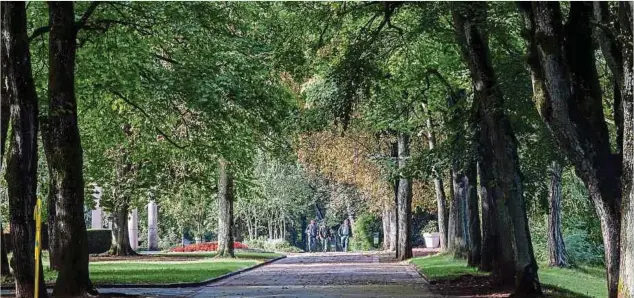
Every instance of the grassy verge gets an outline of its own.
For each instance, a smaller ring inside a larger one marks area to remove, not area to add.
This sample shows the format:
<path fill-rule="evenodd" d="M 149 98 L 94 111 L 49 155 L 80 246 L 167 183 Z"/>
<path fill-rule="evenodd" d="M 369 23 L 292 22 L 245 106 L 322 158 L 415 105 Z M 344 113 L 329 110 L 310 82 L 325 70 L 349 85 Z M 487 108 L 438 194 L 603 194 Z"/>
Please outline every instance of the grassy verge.
<path fill-rule="evenodd" d="M 132 258 L 125 260 L 92 262 L 89 264 L 91 281 L 97 285 L 102 284 L 161 284 L 191 282 L 199 282 L 249 267 L 253 266 L 266 260 L 282 256 L 282 254 L 253 252 L 236 252 L 236 259 L 213 258 L 217 255 L 213 252 L 201 253 L 170 253 L 151 255 L 138 260 Z M 48 254 L 43 255 L 44 276 L 47 283 L 54 283 L 58 272 L 49 269 Z M 191 257 L 191 260 L 182 260 L 177 261 L 169 260 L 166 256 L 185 258 Z M 10 285 L 13 280 L 3 280 L 2 285 Z M 151 260 L 155 255 L 158 260 Z"/>
<path fill-rule="evenodd" d="M 583 297 L 607 297 L 607 288 L 605 280 L 604 270 L 598 268 L 588 267 L 584 267 L 573 269 L 549 268 L 545 266 L 541 266 L 539 270 L 539 278 L 544 288 L 554 290 L 561 290 Z M 436 255 L 426 257 L 416 258 L 412 259 L 412 263 L 431 280 L 435 280 L 452 279 L 465 274 L 478 275 L 486 275 L 485 273 L 479 272 L 474 268 L 466 267 L 466 260 L 455 259 L 451 256 L 447 255 Z"/>
<path fill-rule="evenodd" d="M 263 260 L 276 258 L 282 256 L 282 254 L 270 252 L 236 252 L 235 254 L 236 258 L 242 259 L 246 259 Z M 174 252 L 170 253 L 166 253 L 156 254 L 158 256 L 165 256 L 169 257 L 170 256 L 183 257 L 206 258 L 211 258 L 216 256 L 215 252 Z"/>
<path fill-rule="evenodd" d="M 475 268 L 467 267 L 465 260 L 454 259 L 451 255 L 435 255 L 425 257 L 415 258 L 411 261 L 429 280 L 452 279 L 466 274 L 477 275 L 486 275 L 486 273 L 480 272 Z"/>

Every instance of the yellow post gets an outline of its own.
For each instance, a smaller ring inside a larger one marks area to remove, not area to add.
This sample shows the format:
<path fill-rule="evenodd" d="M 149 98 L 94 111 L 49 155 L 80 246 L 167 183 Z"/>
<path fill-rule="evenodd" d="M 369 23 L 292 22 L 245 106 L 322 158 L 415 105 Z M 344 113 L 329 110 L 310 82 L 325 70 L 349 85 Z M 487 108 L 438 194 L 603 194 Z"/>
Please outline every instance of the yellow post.
<path fill-rule="evenodd" d="M 40 272 L 39 271 L 40 260 L 41 244 L 40 246 L 41 238 L 41 215 L 42 201 L 38 197 L 34 212 L 34 219 L 36 223 L 35 247 L 35 290 L 34 288 L 35 293 L 34 297 L 39 298 L 39 276 Z"/>

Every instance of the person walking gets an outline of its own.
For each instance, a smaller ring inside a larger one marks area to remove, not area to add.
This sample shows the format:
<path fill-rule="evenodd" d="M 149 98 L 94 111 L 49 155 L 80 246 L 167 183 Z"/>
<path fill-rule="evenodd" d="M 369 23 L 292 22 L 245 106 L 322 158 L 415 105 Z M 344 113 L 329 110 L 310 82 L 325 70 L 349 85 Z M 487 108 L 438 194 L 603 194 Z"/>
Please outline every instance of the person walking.
<path fill-rule="evenodd" d="M 352 237 L 352 233 L 351 228 L 349 224 L 349 220 L 345 219 L 343 223 L 339 228 L 338 230 L 338 234 L 343 251 L 346 252 L 348 251 L 349 238 Z"/>
<path fill-rule="evenodd" d="M 325 222 L 322 222 L 319 228 L 318 236 L 323 248 L 322 252 L 327 252 L 330 244 L 330 234 L 329 230 L 326 226 Z"/>
<path fill-rule="evenodd" d="M 314 252 L 315 250 L 316 239 L 318 232 L 318 228 L 315 222 L 315 220 L 311 220 L 309 225 L 307 227 L 305 232 L 307 236 L 308 242 L 308 251 L 310 252 Z"/>
<path fill-rule="evenodd" d="M 337 232 L 334 227 L 331 227 L 329 231 L 330 236 L 331 250 L 335 251 L 339 251 L 339 246 L 338 242 Z"/>

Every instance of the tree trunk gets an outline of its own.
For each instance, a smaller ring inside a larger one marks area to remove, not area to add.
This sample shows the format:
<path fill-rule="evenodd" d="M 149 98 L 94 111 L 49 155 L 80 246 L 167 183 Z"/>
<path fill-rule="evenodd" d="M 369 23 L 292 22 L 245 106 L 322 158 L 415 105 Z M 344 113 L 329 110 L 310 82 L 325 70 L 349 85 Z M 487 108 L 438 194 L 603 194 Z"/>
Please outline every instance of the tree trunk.
<path fill-rule="evenodd" d="M 558 162 L 554 161 L 551 167 L 551 177 L 548 200 L 549 204 L 548 231 L 549 266 L 554 267 L 567 267 L 569 264 L 561 230 L 561 207 L 562 169 Z"/>
<path fill-rule="evenodd" d="M 136 255 L 136 252 L 132 248 L 129 240 L 128 223 L 129 207 L 127 198 L 121 198 L 118 205 L 116 205 L 112 213 L 113 220 L 112 221 L 112 242 L 109 254 L 116 256 L 123 256 Z"/>
<path fill-rule="evenodd" d="M 534 257 L 522 190 L 516 140 L 507 117 L 504 113 L 504 100 L 492 67 L 488 45 L 488 38 L 486 30 L 487 4 L 480 2 L 454 4 L 452 11 L 456 33 L 463 57 L 469 68 L 475 90 L 474 105 L 478 107 L 481 124 L 486 124 L 486 137 L 494 157 L 492 165 L 483 165 L 483 167 L 491 167 L 495 184 L 493 192 L 498 209 L 498 215 L 505 207 L 508 218 L 498 217 L 498 229 L 504 229 L 503 224 L 508 223 L 512 232 L 510 241 L 506 245 L 510 244 L 514 248 L 515 278 L 515 295 L 536 296 L 542 293 L 537 272 L 537 265 Z"/>
<path fill-rule="evenodd" d="M 48 238 L 49 264 L 50 268 L 58 271 L 60 268 L 60 264 L 59 245 L 55 218 L 56 218 L 55 194 L 50 190 L 46 198 L 47 202 L 48 223 L 47 227 L 49 240 Z M 49 132 L 48 121 L 48 117 L 43 117 L 43 121 L 40 123 L 42 139 L 47 164 L 52 164 L 52 155 L 49 153 L 53 152 L 52 144 L 50 138 L 51 133 Z M 51 167 L 48 167 L 48 174 L 50 178 L 54 174 Z M 49 190 L 53 187 L 52 180 L 49 180 Z"/>
<path fill-rule="evenodd" d="M 484 177 L 483 171 L 480 166 L 480 162 L 478 162 L 478 175 L 480 182 L 479 189 L 479 193 L 482 209 L 482 243 L 479 270 L 486 272 L 491 272 L 494 268 L 494 260 L 502 255 L 502 254 L 497 253 L 499 240 L 497 229 L 495 203 L 490 191 L 485 182 L 490 182 L 490 178 Z"/>
<path fill-rule="evenodd" d="M 395 204 L 391 204 L 391 209 L 389 213 L 390 219 L 390 229 L 389 233 L 391 234 L 389 245 L 389 251 L 394 252 L 396 252 L 397 248 L 398 231 L 397 214 L 396 206 Z"/>
<path fill-rule="evenodd" d="M 392 236 L 391 233 L 391 229 L 390 225 L 391 225 L 390 215 L 391 207 L 390 200 L 384 200 L 383 204 L 382 217 L 383 239 L 383 250 L 387 251 L 388 250 L 390 249 L 390 244 Z"/>
<path fill-rule="evenodd" d="M 10 269 L 8 261 L 8 257 L 5 242 L 5 237 L 3 231 L 1 221 L 0 223 L 0 248 L 1 252 L 0 261 L 0 276 L 6 276 L 10 275 Z"/>
<path fill-rule="evenodd" d="M 619 276 L 620 284 L 618 296 L 623 298 L 626 297 L 634 297 L 634 227 L 634 193 L 634 102 L 632 94 L 634 87 L 634 67 L 632 59 L 632 10 L 631 3 L 626 3 L 620 2 L 621 15 L 620 19 L 623 32 L 624 40 L 622 50 L 624 58 L 623 71 L 624 81 L 622 90 L 629 93 L 622 97 L 623 125 L 624 129 L 623 134 L 622 153 L 623 151 L 622 163 L 622 184 L 621 227 L 630 227 L 628 228 L 623 228 L 621 232 L 620 275 Z"/>
<path fill-rule="evenodd" d="M 411 227 L 411 216 L 412 188 L 411 179 L 403 173 L 408 163 L 410 151 L 410 144 L 409 135 L 405 133 L 400 133 L 398 137 L 398 165 L 399 171 L 398 200 L 398 231 L 397 254 L 397 260 L 404 260 L 412 258 Z"/>
<path fill-rule="evenodd" d="M 50 195 L 50 192 L 48 197 L 47 195 L 48 209 L 48 224 L 47 228 L 48 232 L 48 238 L 49 264 L 51 269 L 56 270 L 60 270 L 59 242 L 58 241 L 59 238 L 56 231 L 55 214 L 56 214 L 55 201 L 54 197 Z"/>
<path fill-rule="evenodd" d="M 25 3 L 21 2 L 1 2 L 2 16 L 2 81 L 3 97 L 8 96 L 5 100 L 9 100 L 11 114 L 10 118 L 12 129 L 7 157 L 6 181 L 7 185 L 10 220 L 10 235 L 13 248 L 13 254 L 12 265 L 16 287 L 16 297 L 33 297 L 35 288 L 34 281 L 34 257 L 35 227 L 33 216 L 36 202 L 37 174 L 37 149 L 38 113 L 37 96 L 32 76 L 28 41 Z M 39 282 L 39 291 L 42 298 L 47 296 L 42 273 Z M 40 272 L 42 272 L 42 266 L 40 261 Z"/>
<path fill-rule="evenodd" d="M 268 234 L 269 234 L 268 238 L 270 239 L 274 239 L 272 224 L 272 220 L 273 219 L 269 218 L 268 223 Z"/>
<path fill-rule="evenodd" d="M 435 168 L 432 168 L 434 176 L 434 184 L 436 196 L 437 208 L 437 215 L 438 229 L 440 237 L 440 249 L 443 251 L 447 250 L 448 228 L 448 221 L 446 204 L 446 200 L 442 176 Z M 436 146 L 436 141 L 434 131 L 434 127 L 430 112 L 427 106 L 424 102 L 422 106 L 427 115 L 426 123 L 429 149 L 433 151 Z"/>
<path fill-rule="evenodd" d="M 393 181 L 394 201 L 393 218 L 391 227 L 393 231 L 392 233 L 393 237 L 390 250 L 395 252 L 395 256 L 398 258 L 399 254 L 400 255 L 398 242 L 399 244 L 399 195 L 398 197 L 399 189 L 399 181 L 401 181 L 396 174 Z M 391 152 L 391 157 L 395 162 L 397 169 L 398 167 L 399 155 L 399 151 L 398 142 L 391 142 L 390 146 Z"/>
<path fill-rule="evenodd" d="M 49 111 L 47 127 L 48 139 L 53 150 L 48 152 L 51 186 L 50 190 L 55 198 L 55 207 L 56 211 L 55 222 L 60 267 L 53 294 L 57 296 L 78 296 L 97 293 L 89 278 L 88 261 L 87 236 L 84 218 L 84 200 L 83 155 L 77 121 L 77 108 L 74 87 L 74 75 L 77 29 L 75 25 L 73 6 L 73 2 L 49 2 Z"/>
<path fill-rule="evenodd" d="M 489 129 L 487 122 L 483 120 L 484 118 L 482 108 L 478 106 L 478 111 L 480 122 L 477 134 L 479 142 L 478 146 L 480 183 L 483 218 L 483 238 L 481 268 L 484 271 L 491 271 L 493 276 L 498 283 L 511 286 L 514 285 L 515 277 L 515 264 L 511 233 L 508 213 L 505 204 L 504 198 L 499 196 L 496 190 L 497 186 L 493 170 L 490 165 L 494 163 L 495 156 L 491 144 L 488 139 Z"/>
<path fill-rule="evenodd" d="M 234 186 L 233 175 L 230 168 L 231 165 L 225 160 L 221 159 L 219 163 L 218 199 L 218 210 L 219 214 L 218 231 L 218 247 L 217 256 L 234 258 L 234 238 L 233 234 L 234 224 L 233 213 L 234 191 Z"/>
<path fill-rule="evenodd" d="M 482 238 L 481 239 L 480 218 L 479 213 L 477 183 L 477 166 L 474 162 L 467 170 L 466 175 L 468 187 L 467 188 L 467 199 L 466 197 L 467 204 L 466 213 L 468 225 L 468 254 L 467 258 L 468 266 L 477 267 L 480 265 Z"/>
<path fill-rule="evenodd" d="M 600 220 L 604 245 L 609 297 L 618 297 L 619 251 L 621 220 L 620 215 L 621 185 L 621 155 L 611 153 L 610 138 L 603 112 L 600 86 L 595 63 L 591 19 L 593 15 L 592 3 L 584 2 L 571 2 L 567 23 L 563 27 L 561 11 L 559 3 L 532 2 L 520 4 L 520 10 L 524 18 L 529 56 L 528 62 L 536 86 L 544 92 L 536 104 L 540 115 L 555 138 L 562 151 L 575 167 L 576 171 L 584 182 L 588 190 Z M 631 6 L 624 2 L 620 7 L 628 7 L 622 11 L 630 18 L 624 24 L 629 32 L 626 36 L 631 39 Z M 624 56 L 624 69 L 631 73 L 631 43 L 622 47 L 630 54 Z M 631 102 L 632 88 L 631 83 L 629 89 L 625 88 L 621 94 L 622 103 Z"/>
<path fill-rule="evenodd" d="M 452 189 L 453 187 L 449 216 L 448 229 L 449 227 L 448 238 L 448 251 L 451 251 L 456 258 L 466 258 L 468 250 L 467 245 L 467 238 L 465 226 L 466 216 L 465 208 L 467 189 L 468 184 L 466 176 L 462 173 L 458 173 L 455 168 L 450 171 L 452 178 Z"/>
<path fill-rule="evenodd" d="M 626 128 L 630 128 L 624 131 L 623 152 L 623 174 L 622 179 L 623 193 L 621 226 L 630 228 L 623 228 L 621 232 L 620 273 L 619 276 L 620 284 L 618 296 L 623 298 L 634 297 L 634 227 L 634 197 L 634 102 L 624 102 L 623 108 L 624 112 L 624 123 Z M 632 81 L 631 77 L 633 72 L 628 72 L 630 88 L 632 88 Z"/>
<path fill-rule="evenodd" d="M 3 167 L 4 156 L 9 124 L 10 112 L 10 108 L 9 91 L 4 83 L 6 80 L 6 71 L 8 71 L 8 66 L 9 60 L 4 42 L 2 40 L 2 47 L 1 51 L 2 55 L 1 59 L 2 67 L 0 83 L 1 87 L 0 104 L 0 172 Z M 10 271 L 7 252 L 4 240 L 4 234 L 0 223 L 0 274 L 3 276 L 9 275 Z M 6 23 L 2 23 L 4 27 Z M 3 7 L 4 12 L 5 7 Z"/>

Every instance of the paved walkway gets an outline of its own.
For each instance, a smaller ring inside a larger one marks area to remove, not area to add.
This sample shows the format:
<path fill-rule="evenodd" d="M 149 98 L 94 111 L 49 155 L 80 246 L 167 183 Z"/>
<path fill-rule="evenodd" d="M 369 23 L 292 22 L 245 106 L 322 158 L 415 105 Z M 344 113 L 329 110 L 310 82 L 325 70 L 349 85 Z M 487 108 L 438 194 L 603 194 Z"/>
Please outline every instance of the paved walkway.
<path fill-rule="evenodd" d="M 156 289 L 141 288 L 133 289 L 98 289 L 102 293 L 120 293 L 141 295 L 149 297 L 436 297 L 429 290 L 425 282 L 411 265 L 399 263 L 379 263 L 379 257 L 375 255 L 332 253 L 304 254 L 291 255 L 284 259 L 203 287 L 196 288 Z"/>

